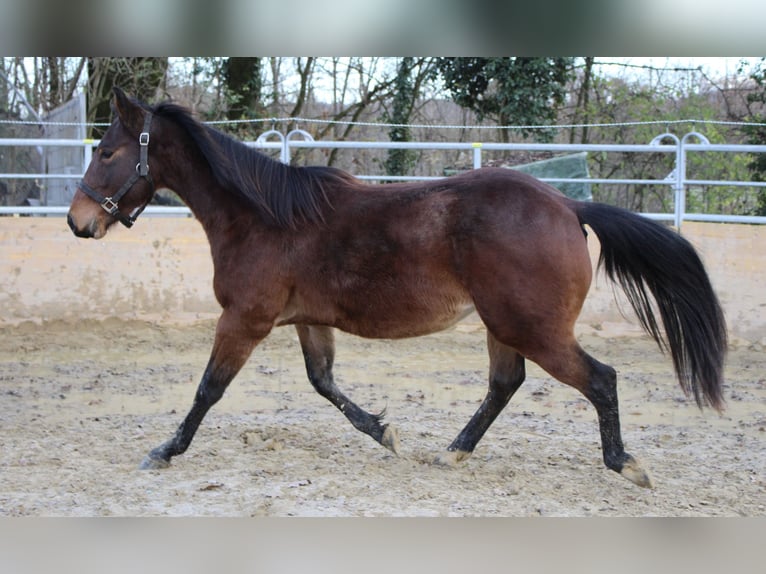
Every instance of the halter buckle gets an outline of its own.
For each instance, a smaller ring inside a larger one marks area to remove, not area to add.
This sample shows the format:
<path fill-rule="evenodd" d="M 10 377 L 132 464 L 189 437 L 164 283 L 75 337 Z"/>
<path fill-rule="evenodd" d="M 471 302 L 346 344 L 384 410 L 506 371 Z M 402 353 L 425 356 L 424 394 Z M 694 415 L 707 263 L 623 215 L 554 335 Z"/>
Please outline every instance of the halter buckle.
<path fill-rule="evenodd" d="M 115 213 L 118 209 L 118 204 L 113 201 L 112 197 L 106 197 L 101 201 L 100 205 L 105 211 L 111 215 Z"/>
<path fill-rule="evenodd" d="M 148 146 L 150 137 L 149 132 L 141 132 L 139 136 L 139 144 L 142 146 Z"/>

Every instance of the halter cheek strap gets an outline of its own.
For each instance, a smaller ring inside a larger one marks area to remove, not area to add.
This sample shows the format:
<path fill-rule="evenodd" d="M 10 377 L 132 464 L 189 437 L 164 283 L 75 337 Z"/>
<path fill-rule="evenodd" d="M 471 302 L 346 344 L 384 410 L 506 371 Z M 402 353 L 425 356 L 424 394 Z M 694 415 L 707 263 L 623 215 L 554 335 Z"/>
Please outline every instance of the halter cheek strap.
<path fill-rule="evenodd" d="M 126 227 L 130 228 L 149 202 L 148 201 L 134 210 L 128 215 L 123 214 L 118 207 L 119 202 L 128 192 L 139 179 L 143 178 L 150 184 L 153 197 L 155 190 L 154 183 L 149 173 L 148 157 L 149 131 L 153 113 L 147 112 L 145 118 L 143 129 L 139 136 L 139 162 L 136 166 L 136 170 L 113 196 L 105 197 L 99 194 L 82 180 L 78 183 L 78 187 L 88 196 L 95 201 L 110 215 L 116 218 Z"/>

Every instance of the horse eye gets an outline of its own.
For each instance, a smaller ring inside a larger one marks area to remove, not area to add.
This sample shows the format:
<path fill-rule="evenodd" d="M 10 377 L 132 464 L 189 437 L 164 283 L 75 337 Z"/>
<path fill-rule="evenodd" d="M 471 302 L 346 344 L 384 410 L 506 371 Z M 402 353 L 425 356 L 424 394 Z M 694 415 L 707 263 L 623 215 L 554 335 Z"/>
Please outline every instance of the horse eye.
<path fill-rule="evenodd" d="M 100 149 L 100 154 L 103 159 L 108 159 L 112 157 L 113 153 L 113 151 L 105 149 Z"/>

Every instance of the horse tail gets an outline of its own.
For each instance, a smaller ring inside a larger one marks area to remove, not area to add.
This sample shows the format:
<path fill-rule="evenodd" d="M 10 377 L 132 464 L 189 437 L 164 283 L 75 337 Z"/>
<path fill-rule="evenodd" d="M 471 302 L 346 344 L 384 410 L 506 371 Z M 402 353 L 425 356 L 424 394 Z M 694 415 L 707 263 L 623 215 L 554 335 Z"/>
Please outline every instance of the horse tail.
<path fill-rule="evenodd" d="M 722 391 L 724 358 L 727 350 L 727 335 L 724 315 L 703 264 L 694 248 L 688 241 L 672 230 L 646 218 L 626 210 L 602 204 L 577 202 L 570 204 L 581 224 L 588 224 L 600 240 L 601 251 L 597 267 L 603 267 L 609 279 L 623 288 L 643 328 L 657 343 L 661 350 L 669 350 L 680 385 L 687 396 L 692 393 L 700 409 L 706 403 L 720 412 L 724 406 Z M 653 295 L 664 327 L 665 337 L 660 331 L 647 291 Z"/>

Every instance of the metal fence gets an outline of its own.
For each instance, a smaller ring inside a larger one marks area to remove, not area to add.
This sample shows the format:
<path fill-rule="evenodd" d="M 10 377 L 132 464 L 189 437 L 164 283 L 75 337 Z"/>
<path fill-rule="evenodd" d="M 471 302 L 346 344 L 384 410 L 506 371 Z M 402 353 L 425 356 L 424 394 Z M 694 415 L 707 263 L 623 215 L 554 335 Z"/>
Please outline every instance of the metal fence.
<path fill-rule="evenodd" d="M 686 193 L 692 186 L 731 186 L 766 187 L 766 182 L 722 180 L 698 180 L 687 177 L 687 154 L 716 152 L 735 153 L 766 153 L 766 145 L 746 145 L 712 144 L 700 132 L 692 131 L 681 137 L 669 132 L 661 134 L 645 145 L 621 144 L 554 144 L 462 142 L 401 142 L 315 141 L 305 130 L 294 130 L 286 134 L 276 130 L 269 130 L 247 145 L 264 150 L 277 150 L 281 161 L 289 164 L 293 149 L 302 148 L 325 149 L 387 149 L 436 150 L 469 150 L 472 154 L 472 167 L 481 167 L 484 157 L 483 152 L 502 151 L 518 151 L 574 153 L 578 152 L 659 153 L 674 154 L 674 170 L 664 179 L 581 178 L 540 178 L 549 183 L 580 183 L 666 186 L 673 193 L 673 211 L 665 213 L 642 213 L 648 218 L 671 221 L 678 229 L 684 221 L 698 221 L 766 224 L 766 217 L 758 216 L 687 213 L 686 208 Z M 0 179 L 68 179 L 74 182 L 81 178 L 91 159 L 93 148 L 98 145 L 98 140 L 0 138 L 0 146 L 52 146 L 81 147 L 83 151 L 83 165 L 81 174 L 61 173 L 0 173 Z M 49 206 L 0 206 L 0 215 L 64 215 L 68 210 L 67 206 Z M 187 207 L 151 206 L 145 210 L 144 214 L 191 216 Z M 358 178 L 373 181 L 420 180 L 437 179 L 444 176 L 413 177 L 366 174 L 355 174 Z"/>

